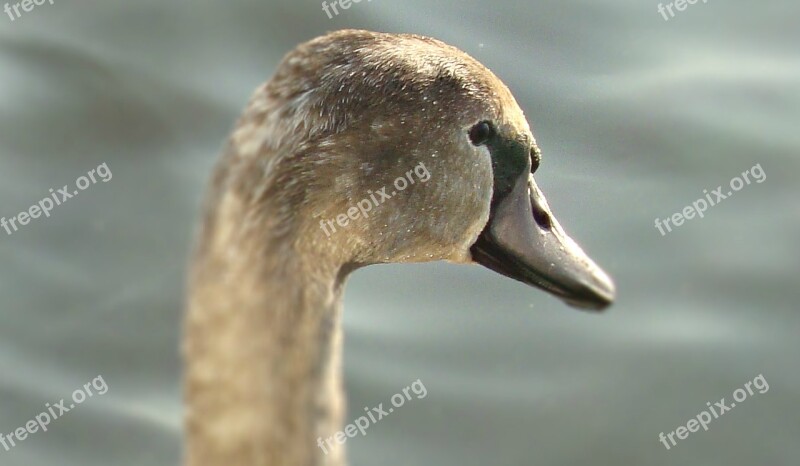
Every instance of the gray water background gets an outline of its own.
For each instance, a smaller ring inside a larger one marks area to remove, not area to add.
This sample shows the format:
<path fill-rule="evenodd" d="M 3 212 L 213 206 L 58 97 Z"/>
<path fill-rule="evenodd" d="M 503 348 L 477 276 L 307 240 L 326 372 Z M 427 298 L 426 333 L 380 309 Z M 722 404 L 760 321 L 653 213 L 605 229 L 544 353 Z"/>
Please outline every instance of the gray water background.
<path fill-rule="evenodd" d="M 114 179 L 94 186 L 9 237 L 0 229 L 0 432 L 7 434 L 100 373 L 111 388 L 105 396 L 93 398 L 0 457 L 0 466 L 178 465 L 181 443 L 179 334 L 186 253 L 209 170 L 234 121 L 253 89 L 270 76 L 281 56 L 296 44 L 327 31 L 348 27 L 431 35 L 464 49 L 492 68 L 512 89 L 531 122 L 545 158 L 537 178 L 562 224 L 616 279 L 620 299 L 608 313 L 597 316 L 574 311 L 549 296 L 478 267 L 437 264 L 371 267 L 354 274 L 347 289 L 345 371 L 352 419 L 420 378 L 429 391 L 346 444 L 353 465 L 755 465 L 797 465 L 800 460 L 799 285 L 800 28 L 800 3 L 788 0 L 697 3 L 667 22 L 657 13 L 657 1 L 374 1 L 357 4 L 329 20 L 316 1 L 55 1 L 12 21 L 0 15 L 0 216 L 12 216 L 105 161 Z M 748 187 L 663 238 L 654 227 L 655 217 L 665 218 L 759 162 L 768 179 Z M 761 373 L 771 390 L 754 396 L 667 452 L 657 434 L 671 431 Z"/>

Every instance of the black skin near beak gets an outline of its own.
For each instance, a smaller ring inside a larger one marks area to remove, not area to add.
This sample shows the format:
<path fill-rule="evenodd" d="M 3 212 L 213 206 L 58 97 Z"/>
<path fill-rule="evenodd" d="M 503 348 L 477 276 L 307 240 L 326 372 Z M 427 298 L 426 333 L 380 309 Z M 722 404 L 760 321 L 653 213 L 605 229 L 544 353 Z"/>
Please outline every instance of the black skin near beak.
<path fill-rule="evenodd" d="M 553 216 L 545 199 L 535 182 L 531 170 L 531 154 L 539 155 L 521 142 L 496 137 L 486 144 L 492 154 L 495 182 L 494 194 L 489 221 L 471 250 L 474 261 L 503 275 L 544 290 L 558 297 L 571 306 L 589 310 L 602 310 L 614 302 L 615 288 L 611 278 L 587 256 L 583 251 L 564 231 Z"/>

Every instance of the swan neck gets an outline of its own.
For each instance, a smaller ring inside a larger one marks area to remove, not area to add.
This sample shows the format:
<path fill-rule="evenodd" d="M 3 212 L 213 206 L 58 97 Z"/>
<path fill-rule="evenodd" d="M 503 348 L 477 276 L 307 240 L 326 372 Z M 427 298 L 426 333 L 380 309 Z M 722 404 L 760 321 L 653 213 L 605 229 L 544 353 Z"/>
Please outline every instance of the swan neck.
<path fill-rule="evenodd" d="M 263 236 L 250 236 L 207 225 L 213 233 L 202 239 L 195 257 L 190 282 L 184 341 L 187 448 L 185 465 L 191 466 L 245 465 L 252 466 L 342 466 L 344 451 L 323 441 L 340 429 L 344 410 L 341 369 L 341 271 L 291 251 L 290 244 L 265 240 Z M 236 240 L 213 237 L 220 234 L 237 235 Z"/>

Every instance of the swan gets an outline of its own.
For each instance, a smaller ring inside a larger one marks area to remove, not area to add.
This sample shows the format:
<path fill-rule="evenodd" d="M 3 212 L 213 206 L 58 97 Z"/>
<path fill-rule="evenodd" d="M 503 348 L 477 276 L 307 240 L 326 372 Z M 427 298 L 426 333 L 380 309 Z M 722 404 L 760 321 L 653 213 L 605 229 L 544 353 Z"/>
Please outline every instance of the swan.
<path fill-rule="evenodd" d="M 184 458 L 187 466 L 344 466 L 344 448 L 317 449 L 317 439 L 331 437 L 343 424 L 341 299 L 346 280 L 352 271 L 369 264 L 438 261 L 483 265 L 506 276 L 547 291 L 575 307 L 600 310 L 611 304 L 615 293 L 611 279 L 564 233 L 533 178 L 542 158 L 526 119 L 510 91 L 491 71 L 465 53 L 438 40 L 416 35 L 342 30 L 303 43 L 286 55 L 272 78 L 256 90 L 234 128 L 213 171 L 191 259 L 183 340 L 186 443 Z M 366 199 L 373 204 L 368 212 L 354 212 Z"/>

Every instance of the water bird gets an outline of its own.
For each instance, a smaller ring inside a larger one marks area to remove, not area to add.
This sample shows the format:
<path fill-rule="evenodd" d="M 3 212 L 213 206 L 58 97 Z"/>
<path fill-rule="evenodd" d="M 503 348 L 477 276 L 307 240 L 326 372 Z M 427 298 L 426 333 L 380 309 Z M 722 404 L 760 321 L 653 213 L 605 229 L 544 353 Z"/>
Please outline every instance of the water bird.
<path fill-rule="evenodd" d="M 342 30 L 300 44 L 282 60 L 272 78 L 256 90 L 231 133 L 212 176 L 191 260 L 184 331 L 186 422 L 185 465 L 192 466 L 344 466 L 344 447 L 323 453 L 316 443 L 341 429 L 343 419 L 341 298 L 348 275 L 367 264 L 445 261 L 481 265 L 520 282 L 543 289 L 575 307 L 598 310 L 609 306 L 616 294 L 611 279 L 564 233 L 533 178 L 542 157 L 524 114 L 507 87 L 489 69 L 459 49 L 420 35 Z M 347 213 L 376 189 L 392 186 L 421 163 L 431 173 L 428 182 L 412 184 L 358 219 Z M 347 214 L 347 225 L 332 236 L 320 230 L 320 220 L 340 218 Z"/>

